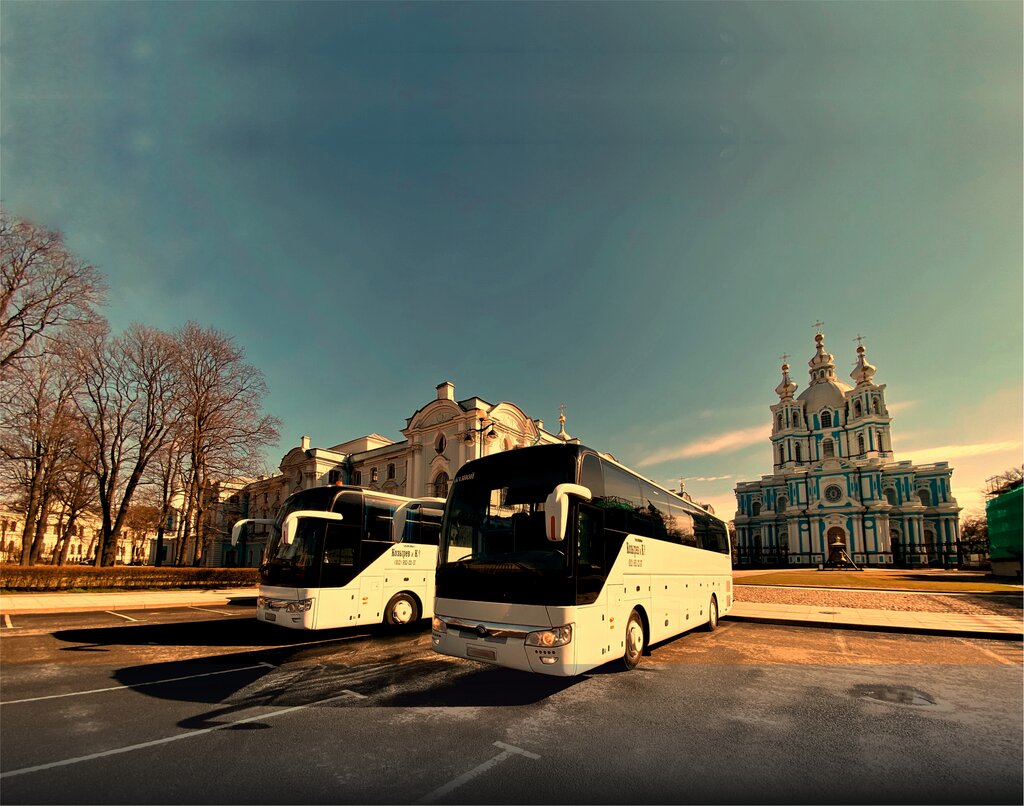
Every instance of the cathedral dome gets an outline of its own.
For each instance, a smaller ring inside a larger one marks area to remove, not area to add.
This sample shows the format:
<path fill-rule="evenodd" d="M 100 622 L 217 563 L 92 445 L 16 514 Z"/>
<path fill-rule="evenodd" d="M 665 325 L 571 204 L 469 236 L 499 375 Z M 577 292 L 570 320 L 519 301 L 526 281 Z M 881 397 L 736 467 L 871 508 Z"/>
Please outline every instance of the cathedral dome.
<path fill-rule="evenodd" d="M 835 374 L 834 356 L 824 350 L 824 335 L 819 331 L 815 337 L 816 353 L 808 363 L 810 379 L 810 385 L 796 398 L 805 404 L 805 409 L 808 413 L 816 411 L 825 406 L 836 408 L 842 406 L 845 401 L 845 393 L 853 388 L 839 381 Z"/>
<path fill-rule="evenodd" d="M 825 406 L 837 409 L 845 404 L 845 393 L 853 388 L 837 380 L 831 381 L 821 381 L 808 387 L 798 396 L 797 400 L 805 403 L 805 411 L 814 412 Z"/>

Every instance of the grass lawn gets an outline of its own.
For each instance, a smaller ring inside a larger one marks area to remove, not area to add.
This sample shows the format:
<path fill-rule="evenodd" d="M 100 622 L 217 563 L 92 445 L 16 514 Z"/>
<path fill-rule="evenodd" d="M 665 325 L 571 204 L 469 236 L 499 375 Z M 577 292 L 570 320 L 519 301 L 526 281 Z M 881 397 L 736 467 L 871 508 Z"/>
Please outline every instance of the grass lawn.
<path fill-rule="evenodd" d="M 898 570 L 867 569 L 863 571 L 819 571 L 811 569 L 750 571 L 738 569 L 734 577 L 734 584 L 847 588 L 864 588 L 932 592 L 1023 592 L 1022 586 L 1004 577 L 996 577 L 987 572 L 978 571 Z"/>

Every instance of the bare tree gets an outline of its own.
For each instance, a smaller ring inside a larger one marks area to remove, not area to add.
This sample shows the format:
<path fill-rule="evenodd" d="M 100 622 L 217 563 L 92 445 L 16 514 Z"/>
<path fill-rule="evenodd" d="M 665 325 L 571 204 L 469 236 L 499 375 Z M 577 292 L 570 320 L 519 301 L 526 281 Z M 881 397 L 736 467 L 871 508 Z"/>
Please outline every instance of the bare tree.
<path fill-rule="evenodd" d="M 188 505 L 186 513 L 186 525 L 191 527 L 195 543 L 195 565 L 201 562 L 205 549 L 205 495 L 212 483 L 253 474 L 262 463 L 262 449 L 278 439 L 280 422 L 277 418 L 262 414 L 262 402 L 267 390 L 262 372 L 244 361 L 244 352 L 224 333 L 189 322 L 175 334 L 179 349 L 181 387 L 180 392 L 185 419 L 190 425 Z M 188 556 L 184 539 L 179 547 L 179 563 Z"/>
<path fill-rule="evenodd" d="M 179 409 L 176 404 L 176 348 L 172 337 L 154 328 L 133 323 L 121 336 L 110 338 L 105 328 L 91 328 L 89 342 L 78 345 L 76 362 L 83 390 L 74 398 L 97 458 L 94 469 L 102 521 L 102 529 L 96 559 L 97 566 L 114 564 L 118 539 L 134 494 L 148 465 L 170 438 Z"/>
<path fill-rule="evenodd" d="M 52 507 L 57 500 L 61 469 L 72 457 L 76 434 L 75 411 L 73 404 L 74 382 L 68 371 L 63 352 L 30 355 L 12 365 L 0 385 L 4 391 L 0 398 L 0 472 L 4 482 L 3 487 L 24 505 L 25 521 L 22 537 L 21 564 L 34 564 L 41 555 Z"/>
<path fill-rule="evenodd" d="M 15 219 L 0 209 L 0 359 L 0 377 L 4 376 L 13 364 L 41 349 L 42 344 L 71 325 L 81 325 L 100 319 L 95 308 L 105 300 L 106 284 L 96 268 L 73 255 L 65 246 L 60 232 L 46 229 L 29 222 Z"/>

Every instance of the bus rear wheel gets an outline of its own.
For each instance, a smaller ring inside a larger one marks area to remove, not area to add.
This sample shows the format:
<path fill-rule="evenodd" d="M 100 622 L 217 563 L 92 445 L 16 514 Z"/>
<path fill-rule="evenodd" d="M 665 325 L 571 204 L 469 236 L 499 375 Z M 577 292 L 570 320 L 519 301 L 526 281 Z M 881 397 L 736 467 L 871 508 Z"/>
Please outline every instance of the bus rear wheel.
<path fill-rule="evenodd" d="M 392 626 L 405 626 L 415 623 L 420 617 L 419 607 L 415 599 L 407 593 L 399 593 L 392 597 L 385 608 L 384 619 L 386 624 Z"/>
<path fill-rule="evenodd" d="M 639 664 L 645 648 L 645 639 L 642 620 L 635 608 L 630 614 L 627 624 L 625 638 L 625 648 L 623 658 L 623 664 L 627 670 L 632 670 Z"/>
<path fill-rule="evenodd" d="M 712 596 L 709 603 L 709 619 L 706 625 L 707 632 L 712 632 L 717 628 L 719 619 L 717 600 L 715 596 Z"/>

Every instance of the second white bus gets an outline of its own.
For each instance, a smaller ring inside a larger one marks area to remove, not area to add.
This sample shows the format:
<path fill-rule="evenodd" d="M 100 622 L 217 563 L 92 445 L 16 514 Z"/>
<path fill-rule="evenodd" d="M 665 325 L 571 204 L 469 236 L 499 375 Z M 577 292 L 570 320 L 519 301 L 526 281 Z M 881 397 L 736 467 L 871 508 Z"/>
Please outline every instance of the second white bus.
<path fill-rule="evenodd" d="M 701 625 L 714 631 L 720 616 L 730 610 L 733 600 L 731 556 L 727 524 L 707 511 L 645 479 L 606 456 L 579 445 L 546 445 L 504 452 L 466 463 L 458 472 L 447 499 L 440 543 L 432 633 L 433 649 L 439 653 L 522 670 L 562 676 L 575 675 L 620 658 L 628 670 L 634 668 L 651 645 Z"/>
<path fill-rule="evenodd" d="M 337 485 L 297 491 L 286 499 L 276 519 L 243 519 L 234 524 L 231 541 L 235 543 L 246 524 L 261 524 L 271 531 L 259 570 L 260 582 L 256 619 L 288 628 L 314 630 L 379 623 L 401 627 L 432 615 L 437 547 L 444 500 L 437 498 L 411 499 L 351 486 Z"/>

